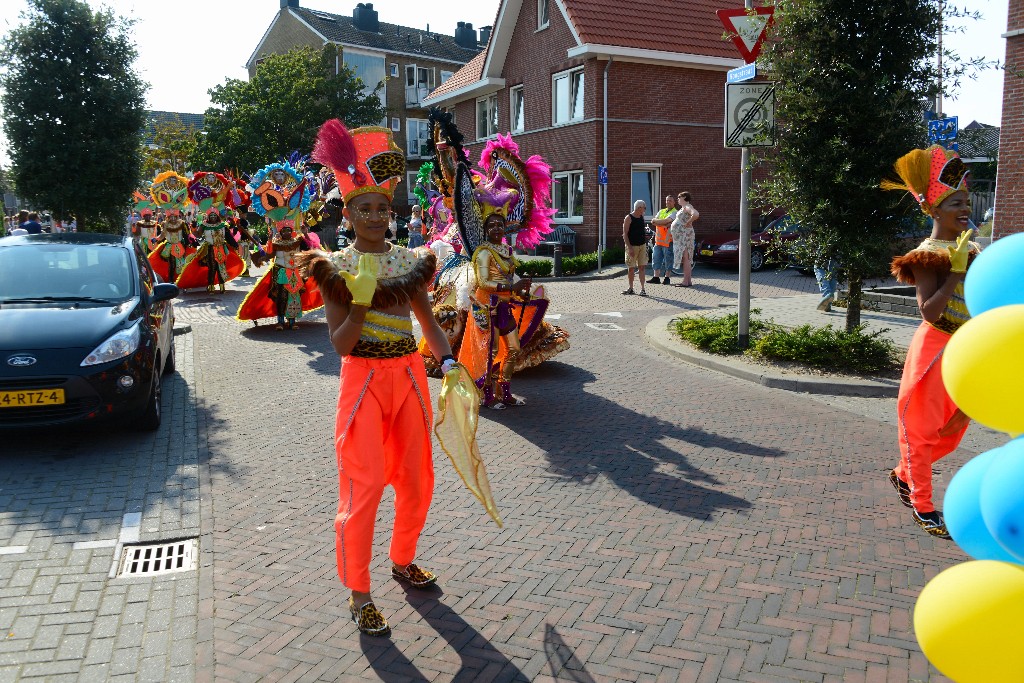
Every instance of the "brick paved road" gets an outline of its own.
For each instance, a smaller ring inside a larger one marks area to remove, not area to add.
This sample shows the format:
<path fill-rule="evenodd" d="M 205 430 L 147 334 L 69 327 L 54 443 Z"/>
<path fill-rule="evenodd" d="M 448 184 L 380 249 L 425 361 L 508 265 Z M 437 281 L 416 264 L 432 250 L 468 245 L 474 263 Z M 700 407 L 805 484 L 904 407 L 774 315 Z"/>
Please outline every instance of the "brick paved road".
<path fill-rule="evenodd" d="M 244 326 L 225 317 L 241 296 L 187 295 L 178 317 L 192 323 L 200 352 L 196 378 L 210 487 L 203 500 L 197 676 L 201 680 L 236 681 L 276 680 L 857 681 L 942 680 L 919 653 L 910 630 L 914 598 L 929 577 L 965 557 L 950 543 L 934 540 L 913 527 L 884 477 L 895 456 L 895 437 L 882 400 L 826 400 L 769 390 L 659 357 L 643 343 L 642 329 L 651 318 L 682 307 L 715 307 L 728 302 L 735 291 L 735 274 L 699 269 L 695 288 L 650 287 L 650 298 L 620 296 L 623 280 L 551 284 L 553 310 L 573 335 L 573 350 L 516 378 L 516 389 L 531 400 L 527 407 L 483 416 L 479 437 L 507 528 L 497 530 L 462 487 L 447 462 L 438 459 L 435 500 L 419 557 L 442 576 L 441 589 L 421 595 L 388 580 L 385 531 L 391 523 L 390 497 L 382 504 L 373 572 L 376 602 L 393 623 L 392 639 L 359 637 L 344 606 L 347 595 L 335 575 L 332 524 L 338 494 L 331 439 L 339 360 L 329 348 L 322 319 L 315 316 L 290 333 Z M 754 296 L 776 296 L 814 291 L 814 280 L 788 272 L 755 274 Z M 938 488 L 970 454 L 960 451 L 938 467 Z M 611 323 L 623 329 L 602 331 L 587 323 Z"/>

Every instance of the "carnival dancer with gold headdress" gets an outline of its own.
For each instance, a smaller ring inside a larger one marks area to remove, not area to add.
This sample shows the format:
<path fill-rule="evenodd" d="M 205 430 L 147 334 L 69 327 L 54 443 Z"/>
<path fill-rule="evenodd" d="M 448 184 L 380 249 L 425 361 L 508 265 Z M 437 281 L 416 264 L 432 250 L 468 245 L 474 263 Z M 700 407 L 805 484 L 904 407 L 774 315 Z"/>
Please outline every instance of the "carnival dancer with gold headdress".
<path fill-rule="evenodd" d="M 951 400 L 942 381 L 940 358 L 952 334 L 970 318 L 964 299 L 963 281 L 970 263 L 981 248 L 970 241 L 969 221 L 971 206 L 967 186 L 967 168 L 956 153 L 936 145 L 925 149 L 916 149 L 897 160 L 895 170 L 898 180 L 883 180 L 881 188 L 909 191 L 923 211 L 933 219 L 932 233 L 917 248 L 893 260 L 892 273 L 901 282 L 915 285 L 922 321 L 914 336 L 907 354 L 897 402 L 898 434 L 901 461 L 888 475 L 903 504 L 911 508 L 914 521 L 930 535 L 950 539 L 941 511 L 935 509 L 932 499 L 932 465 L 958 447 L 970 420 Z"/>
<path fill-rule="evenodd" d="M 531 280 L 515 277 L 516 258 L 506 239 L 515 236 L 518 247 L 532 249 L 551 228 L 550 169 L 536 154 L 524 162 L 512 137 L 500 135 L 487 143 L 481 154 L 478 172 L 470 169 L 461 152 L 460 137 L 446 114 L 431 110 L 436 157 L 434 167 L 440 189 L 451 193 L 458 228 L 469 263 L 460 266 L 460 257 L 452 256 L 443 264 L 434 289 L 434 311 L 458 350 L 458 358 L 467 368 L 483 392 L 483 405 L 495 409 L 524 405 L 526 400 L 511 393 L 511 379 L 514 372 L 540 363 L 569 348 L 568 332 L 543 321 L 549 303 L 543 286 L 534 287 Z M 428 367 L 436 363 L 421 343 Z"/>
<path fill-rule="evenodd" d="M 296 261 L 300 252 L 308 250 L 310 246 L 305 238 L 296 232 L 297 222 L 301 224 L 303 211 L 310 205 L 310 195 L 307 179 L 302 178 L 288 162 L 269 165 L 254 175 L 249 186 L 252 190 L 252 209 L 267 219 L 273 226 L 272 235 L 265 248 L 266 256 L 272 260 L 272 267 L 264 274 L 245 298 L 236 313 L 236 319 L 256 321 L 263 318 L 277 317 L 276 329 L 294 329 L 296 321 L 303 313 L 321 308 L 323 301 L 320 291 L 311 277 L 300 275 Z"/>
<path fill-rule="evenodd" d="M 435 430 L 452 462 L 471 462 L 459 470 L 482 501 L 491 501 L 474 439 L 478 395 L 470 377 L 455 362 L 448 343 L 431 311 L 426 288 L 435 272 L 435 256 L 427 248 L 407 249 L 385 240 L 395 186 L 404 178 L 405 160 L 387 128 L 368 127 L 347 131 L 338 119 L 323 125 L 314 150 L 314 160 L 332 167 L 345 204 L 344 212 L 356 232 L 353 245 L 332 254 L 310 252 L 297 257 L 305 270 L 315 278 L 323 294 L 331 343 L 342 358 L 335 438 L 340 482 L 340 502 L 335 522 L 338 571 L 342 582 L 353 591 L 348 606 L 361 633 L 385 636 L 391 629 L 371 600 L 369 567 L 372 552 L 374 519 L 386 484 L 395 488 L 395 518 L 390 549 L 393 577 L 417 589 L 434 584 L 437 576 L 415 564 L 417 544 L 431 502 L 434 478 L 430 430 L 433 419 L 423 359 L 417 352 L 411 317 L 415 313 L 425 339 L 448 373 L 442 390 L 441 415 L 457 410 L 461 419 L 441 420 Z M 463 425 L 459 456 L 451 424 Z M 492 500 L 487 510 L 498 520 Z"/>
<path fill-rule="evenodd" d="M 186 178 L 172 171 L 166 171 L 156 176 L 150 188 L 150 194 L 153 204 L 164 212 L 164 219 L 160 225 L 160 241 L 149 254 L 149 260 L 154 270 L 165 282 L 174 282 L 183 269 L 189 257 L 196 251 L 186 223 L 183 219 L 182 213 L 188 205 L 187 182 Z"/>
<path fill-rule="evenodd" d="M 201 235 L 199 248 L 188 261 L 175 282 L 182 289 L 198 288 L 205 284 L 208 292 L 224 292 L 226 283 L 240 275 L 245 266 L 236 251 L 238 245 L 233 235 L 226 230 L 227 224 L 222 220 L 221 211 L 227 212 L 231 186 L 230 182 L 223 174 L 210 172 L 199 172 L 187 183 L 189 199 L 205 214 L 202 222 L 198 227 Z"/>

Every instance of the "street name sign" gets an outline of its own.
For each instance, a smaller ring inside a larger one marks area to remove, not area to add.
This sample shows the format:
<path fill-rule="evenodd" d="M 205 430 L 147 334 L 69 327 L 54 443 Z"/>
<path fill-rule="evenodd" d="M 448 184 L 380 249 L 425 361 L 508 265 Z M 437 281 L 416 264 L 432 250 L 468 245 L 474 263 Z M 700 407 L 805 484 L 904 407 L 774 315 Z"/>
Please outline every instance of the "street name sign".
<path fill-rule="evenodd" d="M 727 72 L 727 83 L 737 83 L 751 80 L 755 78 L 757 74 L 756 63 L 751 62 L 743 66 L 732 69 Z"/>
<path fill-rule="evenodd" d="M 725 137 L 724 144 L 725 148 L 744 147 L 767 147 L 775 145 L 775 122 L 774 118 L 775 100 L 774 82 L 749 81 L 740 83 L 726 83 L 725 88 Z"/>
<path fill-rule="evenodd" d="M 774 7 L 759 7 L 749 9 L 745 8 L 721 10 L 717 10 L 717 15 L 746 63 L 751 63 L 755 61 L 761 49 L 768 28 L 773 22 Z"/>

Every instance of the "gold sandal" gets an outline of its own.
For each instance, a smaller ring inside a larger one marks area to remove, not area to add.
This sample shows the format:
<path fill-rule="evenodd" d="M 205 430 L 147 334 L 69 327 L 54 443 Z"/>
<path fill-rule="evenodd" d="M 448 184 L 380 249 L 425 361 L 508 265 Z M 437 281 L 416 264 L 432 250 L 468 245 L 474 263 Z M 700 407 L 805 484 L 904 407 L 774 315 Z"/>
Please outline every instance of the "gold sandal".
<path fill-rule="evenodd" d="M 354 600 L 351 596 L 349 599 L 349 607 L 353 620 L 356 624 L 359 631 L 364 634 L 371 636 L 386 636 L 390 634 L 390 628 L 385 618 L 377 609 L 372 601 L 365 603 L 357 609 L 355 605 Z"/>

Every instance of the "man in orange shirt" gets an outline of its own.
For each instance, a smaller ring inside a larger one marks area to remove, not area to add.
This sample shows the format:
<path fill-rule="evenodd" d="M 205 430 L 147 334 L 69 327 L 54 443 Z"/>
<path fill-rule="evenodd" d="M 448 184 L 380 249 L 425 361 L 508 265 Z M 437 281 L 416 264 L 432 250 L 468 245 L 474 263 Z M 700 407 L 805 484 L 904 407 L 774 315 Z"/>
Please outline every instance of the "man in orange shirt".
<path fill-rule="evenodd" d="M 673 254 L 672 237 L 670 231 L 670 227 L 678 208 L 675 196 L 665 195 L 665 208 L 659 211 L 651 223 L 655 228 L 655 243 L 652 255 L 654 277 L 650 280 L 651 284 L 661 284 L 660 274 L 664 273 L 663 284 L 670 284 L 671 267 L 673 262 Z"/>

